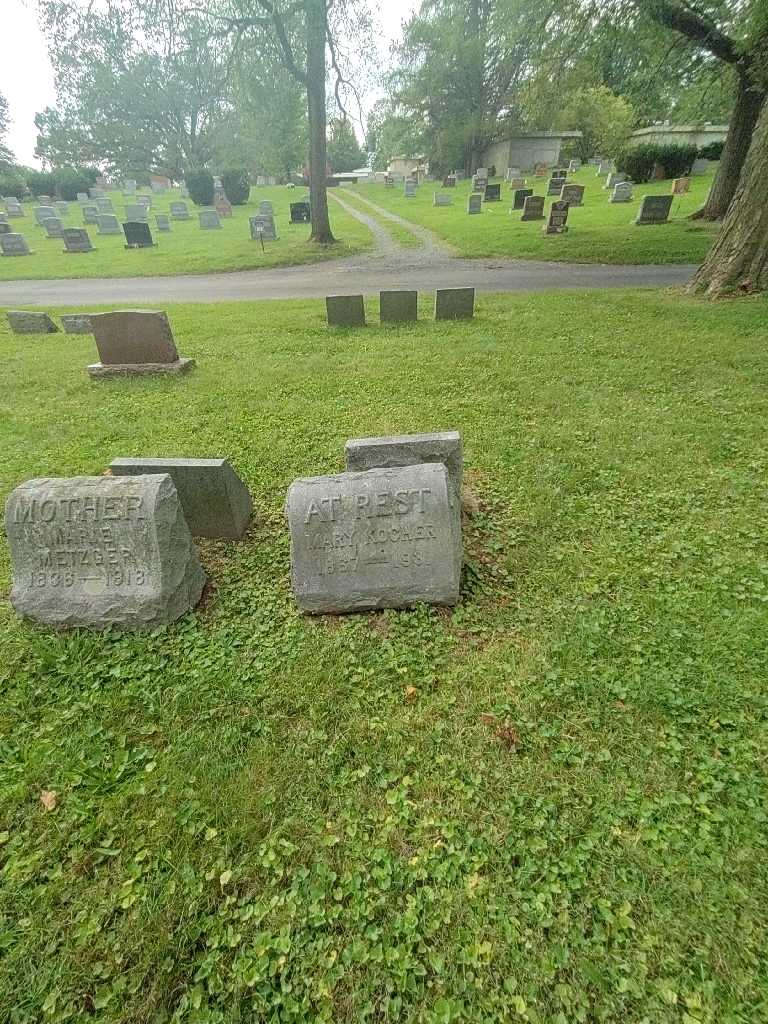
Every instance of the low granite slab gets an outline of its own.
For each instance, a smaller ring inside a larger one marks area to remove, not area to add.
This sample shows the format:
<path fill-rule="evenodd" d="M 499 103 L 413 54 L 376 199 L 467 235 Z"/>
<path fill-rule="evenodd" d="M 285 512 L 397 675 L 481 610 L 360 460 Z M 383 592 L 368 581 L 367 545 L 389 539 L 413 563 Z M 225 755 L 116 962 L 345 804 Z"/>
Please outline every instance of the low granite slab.
<path fill-rule="evenodd" d="M 345 448 L 346 470 L 353 472 L 365 471 L 376 468 L 397 468 L 414 465 L 433 463 L 444 464 L 447 469 L 453 494 L 460 498 L 463 473 L 463 448 L 461 436 L 457 430 L 440 432 L 351 439 L 346 442 Z"/>
<path fill-rule="evenodd" d="M 453 288 L 449 289 L 437 289 L 435 300 L 435 320 L 449 320 L 472 319 L 474 315 L 474 304 L 475 292 L 474 288 Z"/>
<path fill-rule="evenodd" d="M 191 371 L 196 366 L 195 359 L 181 357 L 175 361 L 167 363 L 158 363 L 152 362 L 121 364 L 109 364 L 97 363 L 87 365 L 87 371 L 90 377 L 96 379 L 115 377 L 146 376 L 160 375 L 179 376 Z"/>
<path fill-rule="evenodd" d="M 91 323 L 90 314 L 62 314 L 60 318 L 65 333 L 72 334 L 93 334 L 93 329 Z"/>
<path fill-rule="evenodd" d="M 385 322 L 409 322 L 417 320 L 418 291 L 414 290 L 386 290 L 380 292 L 380 321 Z"/>
<path fill-rule="evenodd" d="M 57 333 L 59 328 L 47 313 L 41 312 L 15 311 L 7 311 L 7 319 L 13 333 L 18 334 L 44 334 Z"/>
<path fill-rule="evenodd" d="M 365 325 L 365 319 L 364 300 L 362 295 L 338 295 L 326 297 L 327 322 L 331 326 L 356 327 Z"/>

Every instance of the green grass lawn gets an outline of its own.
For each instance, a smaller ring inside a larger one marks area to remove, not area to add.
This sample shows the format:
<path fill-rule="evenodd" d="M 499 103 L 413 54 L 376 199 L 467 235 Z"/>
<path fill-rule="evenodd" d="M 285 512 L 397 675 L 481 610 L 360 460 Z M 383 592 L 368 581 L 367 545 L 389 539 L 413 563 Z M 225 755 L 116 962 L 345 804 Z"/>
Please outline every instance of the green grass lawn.
<path fill-rule="evenodd" d="M 86 225 L 96 252 L 81 254 L 65 254 L 62 240 L 47 238 L 44 229 L 37 226 L 32 211 L 34 204 L 25 203 L 26 218 L 11 220 L 12 228 L 26 237 L 33 255 L 0 258 L 0 280 L 148 276 L 218 272 L 307 263 L 347 256 L 371 247 L 373 237 L 367 228 L 333 203 L 330 209 L 332 226 L 340 241 L 336 246 L 324 247 L 308 242 L 309 225 L 290 225 L 289 204 L 305 197 L 306 189 L 278 187 L 253 187 L 248 205 L 233 208 L 233 217 L 221 219 L 221 230 L 203 230 L 199 228 L 198 209 L 189 199 L 190 221 L 173 222 L 170 234 L 156 231 L 154 214 L 168 212 L 170 202 L 180 199 L 178 189 L 153 198 L 153 206 L 149 213 L 149 222 L 157 248 L 126 251 L 124 236 L 100 236 L 95 225 Z M 272 201 L 279 237 L 276 242 L 265 242 L 264 253 L 259 242 L 251 240 L 248 220 L 263 199 Z M 64 222 L 65 227 L 83 227 L 80 204 L 70 202 L 69 215 Z M 122 224 L 126 203 L 131 203 L 117 191 L 110 194 L 117 217 Z"/>
<path fill-rule="evenodd" d="M 474 323 L 421 323 L 330 332 L 319 301 L 168 308 L 180 351 L 199 360 L 188 378 L 89 381 L 94 342 L 86 336 L 12 336 L 1 323 L 0 491 L 33 476 L 101 473 L 116 455 L 228 456 L 253 492 L 257 515 L 245 543 L 202 543 L 211 589 L 200 610 L 149 634 L 54 632 L 19 622 L 7 602 L 10 574 L 5 542 L 0 549 L 0 1017 L 9 1022 L 310 1022 L 751 1024 L 768 1019 L 767 929 L 768 553 L 765 528 L 767 300 L 751 298 L 713 306 L 669 293 L 640 291 L 480 297 Z M 290 593 L 288 538 L 281 507 L 292 478 L 340 470 L 347 437 L 447 428 L 464 433 L 468 492 L 463 602 L 453 611 L 429 609 L 311 620 L 297 615 Z M 55 810 L 43 809 L 42 790 L 57 792 Z"/>
<path fill-rule="evenodd" d="M 544 221 L 521 222 L 519 210 L 510 214 L 512 190 L 506 183 L 502 184 L 502 202 L 483 204 L 482 214 L 470 216 L 466 214 L 467 197 L 471 189 L 468 181 L 459 182 L 456 190 L 443 190 L 440 182 L 421 184 L 415 198 L 405 199 L 402 186 L 387 188 L 383 185 L 362 183 L 355 187 L 355 191 L 400 216 L 431 229 L 454 248 L 457 255 L 468 257 L 502 257 L 559 261 L 614 264 L 699 263 L 705 256 L 717 231 L 717 225 L 684 219 L 702 205 L 712 181 L 712 174 L 691 178 L 691 191 L 686 195 L 674 199 L 669 224 L 636 226 L 633 222 L 644 194 L 668 194 L 672 188 L 669 181 L 636 186 L 632 203 L 610 204 L 608 191 L 603 189 L 604 178 L 598 178 L 591 167 L 569 176 L 569 180 L 585 185 L 584 205 L 569 211 L 568 234 L 545 236 L 542 230 Z M 435 208 L 432 204 L 434 191 L 446 191 L 454 197 L 452 207 Z M 530 176 L 526 179 L 536 195 L 546 195 L 547 179 Z M 545 212 L 552 200 L 547 198 Z"/>

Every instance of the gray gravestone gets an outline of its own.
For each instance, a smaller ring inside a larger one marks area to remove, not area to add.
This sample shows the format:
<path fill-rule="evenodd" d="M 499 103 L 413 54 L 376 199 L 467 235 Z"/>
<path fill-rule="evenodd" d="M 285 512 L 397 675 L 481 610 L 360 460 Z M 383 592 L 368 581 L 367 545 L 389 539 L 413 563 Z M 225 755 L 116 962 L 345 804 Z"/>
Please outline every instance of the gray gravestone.
<path fill-rule="evenodd" d="M 218 213 L 214 210 L 204 210 L 199 212 L 199 225 L 201 229 L 209 230 L 214 229 L 220 229 L 221 225 Z"/>
<path fill-rule="evenodd" d="M 246 531 L 253 509 L 251 498 L 246 486 L 226 459 L 168 458 L 118 458 L 111 463 L 110 470 L 114 476 L 167 473 L 174 482 L 191 535 L 214 538 L 241 539 Z"/>
<path fill-rule="evenodd" d="M 446 466 L 436 463 L 296 480 L 289 489 L 285 507 L 291 536 L 291 569 L 293 590 L 300 610 L 310 613 L 338 613 L 390 607 L 407 607 L 421 602 L 451 606 L 459 602 L 462 549 L 459 503 L 451 491 Z"/>
<path fill-rule="evenodd" d="M 395 468 L 430 463 L 442 463 L 447 467 L 451 490 L 458 499 L 461 495 L 463 468 L 463 449 L 461 437 L 457 431 L 352 439 L 345 444 L 346 471 L 363 471 L 378 468 Z"/>
<path fill-rule="evenodd" d="M 160 232 L 170 232 L 171 230 L 170 216 L 162 214 L 156 214 L 155 217 L 157 229 Z"/>
<path fill-rule="evenodd" d="M 103 188 L 94 186 L 89 189 L 89 197 L 94 200 L 104 198 L 105 194 Z"/>
<path fill-rule="evenodd" d="M 452 197 L 445 194 L 437 193 L 433 193 L 433 207 L 444 207 L 452 205 Z"/>
<path fill-rule="evenodd" d="M 472 192 L 468 197 L 467 208 L 467 214 L 470 215 L 480 214 L 482 211 L 482 194 Z"/>
<path fill-rule="evenodd" d="M 83 253 L 95 251 L 87 231 L 83 228 L 64 228 L 62 232 L 62 236 L 65 246 L 64 252 L 69 253 Z"/>
<path fill-rule="evenodd" d="M 93 377 L 147 375 L 159 373 L 179 374 L 194 368 L 194 359 L 179 357 L 167 317 L 163 311 L 124 310 L 90 315 L 90 320 L 100 359 L 99 363 L 88 366 L 88 372 Z"/>
<path fill-rule="evenodd" d="M 544 215 L 544 197 L 532 195 L 525 198 L 521 217 L 521 221 L 530 221 L 543 219 Z"/>
<path fill-rule="evenodd" d="M 170 203 L 170 215 L 173 220 L 186 220 L 190 219 L 187 205 L 185 202 L 177 201 Z"/>
<path fill-rule="evenodd" d="M 274 212 L 272 202 L 264 200 L 259 203 L 258 213 L 261 215 L 273 215 Z"/>
<path fill-rule="evenodd" d="M 0 234 L 8 234 L 12 233 L 12 226 L 7 222 L 0 219 Z"/>
<path fill-rule="evenodd" d="M 94 205 L 85 205 L 82 207 L 83 221 L 84 225 L 90 224 L 94 225 L 98 224 L 98 220 L 100 213 L 98 206 Z"/>
<path fill-rule="evenodd" d="M 87 192 L 77 192 L 76 196 L 78 203 L 82 204 L 88 202 L 90 197 Z"/>
<path fill-rule="evenodd" d="M 63 224 L 61 218 L 57 217 L 47 217 L 44 221 L 42 226 L 45 228 L 47 237 L 60 239 L 63 238 Z"/>
<path fill-rule="evenodd" d="M 137 204 L 144 207 L 147 210 L 152 207 L 152 197 L 149 195 L 136 195 L 135 199 Z"/>
<path fill-rule="evenodd" d="M 486 203 L 491 202 L 499 202 L 501 199 L 501 184 L 497 183 L 490 183 L 492 184 L 487 184 L 484 190 L 484 200 Z"/>
<path fill-rule="evenodd" d="M 129 629 L 149 629 L 174 621 L 197 604 L 206 581 L 173 482 L 168 474 L 135 478 L 89 477 L 33 479 L 17 487 L 7 499 L 5 521 L 13 568 L 12 606 L 21 614 L 40 623 L 61 627 L 121 627 Z"/>
<path fill-rule="evenodd" d="M 130 204 L 125 207 L 125 215 L 126 221 L 133 222 L 148 222 L 148 216 L 146 208 L 139 204 Z"/>
<path fill-rule="evenodd" d="M 57 216 L 57 212 L 54 207 L 47 205 L 45 206 L 39 206 L 34 208 L 33 211 L 35 218 L 39 226 L 44 227 L 44 221 Z"/>
<path fill-rule="evenodd" d="M 271 241 L 275 241 L 279 238 L 276 227 L 274 217 L 271 213 L 267 214 L 260 213 L 249 218 L 250 235 L 253 240 Z"/>
<path fill-rule="evenodd" d="M 58 201 L 53 204 L 57 211 L 57 215 L 63 218 L 67 217 L 69 214 L 69 203 L 65 201 Z"/>
<path fill-rule="evenodd" d="M 385 322 L 417 321 L 418 292 L 414 290 L 385 290 L 380 292 L 380 321 Z"/>
<path fill-rule="evenodd" d="M 365 318 L 364 301 L 362 295 L 338 295 L 326 297 L 327 323 L 331 326 L 356 327 L 365 325 Z"/>
<path fill-rule="evenodd" d="M 585 190 L 584 186 L 576 184 L 566 184 L 561 188 L 560 195 L 560 200 L 568 203 L 571 207 L 583 205 L 583 198 Z"/>
<path fill-rule="evenodd" d="M 625 174 L 615 173 L 609 173 L 604 184 L 604 189 L 611 190 L 615 187 L 616 184 L 623 183 L 626 179 Z"/>
<path fill-rule="evenodd" d="M 7 216 L 12 219 L 25 217 L 25 212 L 20 204 L 16 203 L 7 202 L 6 205 Z"/>
<path fill-rule="evenodd" d="M 548 196 L 556 196 L 560 194 L 562 188 L 566 183 L 566 177 L 557 177 L 553 176 L 549 179 L 547 193 Z"/>
<path fill-rule="evenodd" d="M 108 197 L 96 199 L 96 205 L 100 214 L 109 213 L 114 213 L 111 200 Z"/>
<path fill-rule="evenodd" d="M 121 235 L 122 231 L 120 223 L 116 215 L 109 213 L 99 214 L 98 223 L 98 234 L 103 235 Z"/>
<path fill-rule="evenodd" d="M 7 311 L 7 317 L 9 325 L 14 334 L 44 334 L 57 333 L 59 329 L 48 314 L 43 312 Z"/>
<path fill-rule="evenodd" d="M 673 195 L 647 195 L 643 197 L 639 211 L 635 221 L 636 224 L 654 224 L 667 223 L 673 200 Z"/>
<path fill-rule="evenodd" d="M 517 188 L 513 193 L 513 204 L 512 209 L 513 211 L 522 210 L 526 199 L 534 194 L 532 189 L 524 188 Z"/>
<path fill-rule="evenodd" d="M 633 187 L 631 182 L 625 182 L 615 185 L 609 200 L 612 203 L 621 203 L 631 201 L 633 197 Z"/>
<path fill-rule="evenodd" d="M 474 315 L 474 304 L 475 292 L 474 288 L 450 288 L 436 290 L 435 301 L 435 320 L 444 320 L 472 319 Z"/>
<path fill-rule="evenodd" d="M 411 179 L 406 179 L 404 183 L 404 196 L 407 198 L 412 198 L 416 196 L 417 184 L 415 180 Z"/>
<path fill-rule="evenodd" d="M 23 235 L 12 232 L 10 233 L 0 234 L 0 251 L 3 257 L 8 257 L 30 255 L 31 253 L 26 240 Z"/>
<path fill-rule="evenodd" d="M 155 245 L 148 222 L 140 221 L 135 222 L 127 222 L 122 225 L 123 231 L 125 238 L 125 244 L 124 248 L 129 249 L 151 248 Z"/>
<path fill-rule="evenodd" d="M 126 179 L 123 184 L 123 188 L 125 192 L 131 193 L 135 193 L 137 186 L 137 181 L 133 179 Z"/>
<path fill-rule="evenodd" d="M 93 331 L 89 314 L 62 314 L 60 318 L 65 333 L 72 334 L 92 334 Z"/>

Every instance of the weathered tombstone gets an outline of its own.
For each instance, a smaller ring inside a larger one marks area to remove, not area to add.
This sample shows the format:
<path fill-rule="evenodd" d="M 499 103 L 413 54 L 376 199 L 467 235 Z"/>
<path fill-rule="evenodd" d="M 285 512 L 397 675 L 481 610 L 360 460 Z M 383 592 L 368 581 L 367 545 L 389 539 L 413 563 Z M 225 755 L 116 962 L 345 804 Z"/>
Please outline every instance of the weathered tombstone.
<path fill-rule="evenodd" d="M 449 174 L 444 177 L 442 183 L 442 188 L 455 188 L 457 180 L 455 174 Z"/>
<path fill-rule="evenodd" d="M 83 223 L 85 225 L 97 225 L 100 212 L 96 205 L 87 204 L 82 207 Z"/>
<path fill-rule="evenodd" d="M 475 175 L 472 180 L 472 191 L 484 194 L 486 188 L 488 183 L 487 178 Z"/>
<path fill-rule="evenodd" d="M 88 203 L 89 199 L 89 196 L 87 192 L 77 192 L 76 196 L 78 203 L 82 204 L 84 203 Z"/>
<path fill-rule="evenodd" d="M 152 474 L 168 474 L 174 483 L 188 527 L 193 536 L 239 540 L 245 534 L 253 509 L 251 497 L 244 483 L 226 459 L 174 458 L 117 458 L 110 464 L 112 476 L 132 476 Z"/>
<path fill-rule="evenodd" d="M 189 220 L 189 211 L 186 203 L 182 201 L 175 201 L 170 203 L 170 217 L 174 220 Z"/>
<path fill-rule="evenodd" d="M 501 183 L 491 183 L 486 185 L 484 192 L 484 200 L 486 203 L 491 202 L 499 202 L 501 199 Z"/>
<path fill-rule="evenodd" d="M 394 179 L 392 175 L 386 174 L 384 178 L 384 183 L 385 187 L 394 187 Z"/>
<path fill-rule="evenodd" d="M 578 184 L 566 184 L 561 188 L 560 195 L 560 200 L 568 203 L 571 207 L 583 205 L 583 198 L 586 187 Z"/>
<path fill-rule="evenodd" d="M 8 323 L 13 333 L 26 335 L 35 334 L 44 334 L 57 333 L 59 329 L 48 314 L 43 312 L 13 311 L 7 311 L 7 317 Z"/>
<path fill-rule="evenodd" d="M 59 216 L 63 218 L 67 217 L 69 214 L 69 203 L 66 201 L 58 201 L 53 204 L 55 207 Z"/>
<path fill-rule="evenodd" d="M 476 176 L 487 179 L 488 177 L 488 167 L 478 167 L 475 172 Z"/>
<path fill-rule="evenodd" d="M 130 204 L 125 207 L 125 220 L 132 222 L 143 222 L 148 223 L 148 214 L 146 209 L 143 205 L 137 204 Z"/>
<path fill-rule="evenodd" d="M 61 239 L 63 236 L 63 224 L 61 218 L 53 216 L 45 219 L 42 226 L 45 228 L 47 237 Z"/>
<path fill-rule="evenodd" d="M 582 163 L 579 158 L 574 158 L 569 161 L 568 172 L 574 172 L 580 170 Z"/>
<path fill-rule="evenodd" d="M 508 181 L 512 181 L 516 178 L 521 177 L 522 172 L 520 166 L 510 166 L 507 171 L 508 175 Z"/>
<path fill-rule="evenodd" d="M 65 245 L 64 253 L 84 253 L 95 251 L 87 231 L 85 228 L 64 228 L 61 235 Z"/>
<path fill-rule="evenodd" d="M 287 492 L 286 511 L 291 537 L 292 586 L 300 610 L 310 613 L 340 613 L 387 607 L 400 608 L 423 602 L 450 606 L 459 602 L 462 555 L 460 509 L 449 483 L 448 472 L 444 464 L 434 463 L 295 480 Z"/>
<path fill-rule="evenodd" d="M 446 289 L 437 289 L 435 296 L 435 320 L 449 320 L 472 319 L 474 315 L 474 304 L 475 292 L 474 288 L 450 288 Z"/>
<path fill-rule="evenodd" d="M 404 183 L 404 196 L 407 198 L 412 198 L 416 196 L 417 184 L 415 180 L 411 179 L 406 179 Z"/>
<path fill-rule="evenodd" d="M 124 249 L 131 249 L 150 248 L 155 245 L 149 225 L 143 221 L 139 221 L 133 222 L 129 221 L 122 224 L 123 231 L 125 238 Z"/>
<path fill-rule="evenodd" d="M 89 189 L 89 195 L 91 199 L 97 199 L 104 198 L 105 194 L 103 188 L 99 187 L 93 187 Z"/>
<path fill-rule="evenodd" d="M 3 257 L 22 256 L 32 254 L 24 236 L 18 233 L 11 232 L 0 234 L 0 252 Z"/>
<path fill-rule="evenodd" d="M 398 322 L 417 321 L 418 292 L 414 290 L 382 290 L 380 294 L 380 321 L 385 322 Z"/>
<path fill-rule="evenodd" d="M 615 185 L 609 201 L 612 203 L 621 203 L 631 201 L 633 197 L 633 187 L 631 182 L 623 182 Z"/>
<path fill-rule="evenodd" d="M 233 217 L 233 210 L 232 205 L 226 197 L 221 197 L 215 203 L 215 209 L 219 217 Z"/>
<path fill-rule="evenodd" d="M 7 212 L 4 212 L 0 211 L 0 223 L 8 223 L 8 217 Z"/>
<path fill-rule="evenodd" d="M 544 215 L 544 197 L 532 195 L 525 198 L 523 205 L 523 211 L 521 217 L 521 221 L 530 221 L 543 219 Z"/>
<path fill-rule="evenodd" d="M 329 326 L 335 326 L 352 327 L 365 326 L 365 318 L 364 301 L 362 295 L 338 295 L 326 297 L 326 303 L 327 321 Z"/>
<path fill-rule="evenodd" d="M 467 215 L 474 215 L 482 213 L 482 200 L 483 198 L 481 194 L 472 192 L 468 197 L 467 208 Z"/>
<path fill-rule="evenodd" d="M 93 334 L 90 318 L 90 314 L 62 314 L 60 318 L 65 333 L 72 334 Z"/>
<path fill-rule="evenodd" d="M 705 158 L 698 158 L 692 163 L 691 174 L 698 176 L 706 174 L 709 166 L 709 160 Z"/>
<path fill-rule="evenodd" d="M 612 190 L 616 184 L 622 183 L 626 180 L 626 176 L 624 174 L 613 172 L 607 175 L 606 181 L 603 187 L 608 190 Z"/>
<path fill-rule="evenodd" d="M 549 179 L 547 190 L 547 196 L 555 196 L 559 195 L 563 186 L 567 183 L 565 177 L 554 177 L 554 176 Z"/>
<path fill-rule="evenodd" d="M 682 195 L 687 193 L 690 188 L 690 179 L 687 177 L 682 177 L 673 180 L 672 187 L 672 195 Z"/>
<path fill-rule="evenodd" d="M 311 223 L 311 210 L 309 202 L 302 201 L 290 204 L 290 223 L 295 224 Z"/>
<path fill-rule="evenodd" d="M 526 186 L 526 180 L 521 177 L 516 177 L 509 180 L 510 187 L 513 191 L 527 187 Z"/>
<path fill-rule="evenodd" d="M 526 199 L 534 194 L 532 189 L 528 188 L 518 188 L 513 193 L 513 203 L 512 210 L 522 210 Z"/>
<path fill-rule="evenodd" d="M 545 234 L 561 234 L 568 232 L 567 222 L 569 207 L 569 203 L 559 200 L 552 203 L 548 220 L 543 229 Z"/>
<path fill-rule="evenodd" d="M 32 479 L 14 489 L 6 503 L 5 522 L 13 568 L 11 602 L 17 612 L 37 622 L 60 627 L 121 627 L 129 629 L 150 629 L 174 621 L 197 604 L 206 581 L 172 480 L 167 473 L 136 478 L 111 476 Z"/>
<path fill-rule="evenodd" d="M 90 320 L 100 359 L 99 363 L 88 366 L 88 372 L 93 377 L 148 375 L 159 373 L 179 374 L 194 368 L 194 359 L 179 356 L 165 312 L 138 310 L 124 310 L 90 315 Z"/>
<path fill-rule="evenodd" d="M 639 225 L 667 223 L 673 200 L 673 195 L 647 195 L 642 198 L 640 209 L 634 223 Z"/>
<path fill-rule="evenodd" d="M 138 205 L 144 206 L 146 210 L 152 208 L 153 203 L 152 196 L 144 194 L 137 194 L 135 198 Z"/>
<path fill-rule="evenodd" d="M 0 234 L 8 234 L 12 233 L 12 226 L 6 221 L 0 220 Z"/>
<path fill-rule="evenodd" d="M 433 193 L 433 207 L 444 207 L 452 205 L 452 197 L 441 193 Z"/>
<path fill-rule="evenodd" d="M 273 214 L 260 214 L 249 217 L 250 235 L 253 240 L 272 241 L 276 241 L 279 237 L 277 231 Z"/>
<path fill-rule="evenodd" d="M 7 202 L 6 205 L 7 216 L 12 219 L 25 217 L 25 213 L 21 205 L 22 204 Z"/>
<path fill-rule="evenodd" d="M 33 209 L 33 212 L 38 225 L 44 227 L 44 221 L 57 216 L 57 212 L 55 208 L 51 206 L 38 206 Z"/>
<path fill-rule="evenodd" d="M 103 198 L 96 199 L 97 208 L 100 214 L 109 213 L 113 213 L 113 208 L 111 200 L 107 197 Z"/>
<path fill-rule="evenodd" d="M 98 235 L 121 235 L 122 231 L 117 216 L 111 213 L 99 214 L 98 223 Z"/>
<path fill-rule="evenodd" d="M 350 473 L 382 468 L 395 468 L 432 463 L 444 464 L 448 471 L 449 482 L 453 495 L 460 500 L 463 474 L 463 455 L 462 440 L 458 431 L 350 439 L 345 446 L 346 470 Z"/>
<path fill-rule="evenodd" d="M 534 166 L 534 175 L 537 177 L 543 177 L 547 176 L 548 172 L 548 165 L 543 162 L 537 162 Z"/>
<path fill-rule="evenodd" d="M 273 215 L 274 211 L 272 201 L 262 200 L 259 204 L 258 214 L 263 215 Z"/>
<path fill-rule="evenodd" d="M 160 232 L 171 232 L 171 224 L 169 216 L 164 214 L 156 214 L 155 217 L 157 230 Z"/>
<path fill-rule="evenodd" d="M 203 210 L 198 213 L 199 219 L 199 227 L 204 230 L 221 229 L 222 225 L 221 225 L 218 213 L 214 210 Z"/>
<path fill-rule="evenodd" d="M 666 177 L 666 171 L 665 166 L 659 163 L 655 163 L 652 171 L 651 180 L 656 181 L 663 181 Z"/>

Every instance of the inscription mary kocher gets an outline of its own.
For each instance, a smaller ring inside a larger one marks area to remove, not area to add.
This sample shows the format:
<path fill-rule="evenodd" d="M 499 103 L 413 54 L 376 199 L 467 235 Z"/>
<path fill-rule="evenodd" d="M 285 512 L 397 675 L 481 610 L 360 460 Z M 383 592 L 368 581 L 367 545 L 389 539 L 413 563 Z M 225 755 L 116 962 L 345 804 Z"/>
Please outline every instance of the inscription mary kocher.
<path fill-rule="evenodd" d="M 12 604 L 20 614 L 43 623 L 59 626 L 119 626 L 132 629 L 149 628 L 174 621 L 197 603 L 206 581 L 173 482 L 167 473 L 137 477 L 90 477 L 33 479 L 14 489 L 6 503 L 5 523 L 13 565 Z"/>
<path fill-rule="evenodd" d="M 422 602 L 453 606 L 459 599 L 462 547 L 459 503 L 450 486 L 446 465 L 435 463 L 392 469 L 378 469 L 296 480 L 289 489 L 285 508 L 291 535 L 292 584 L 300 610 L 312 613 L 347 612 L 389 607 L 403 607 Z"/>

